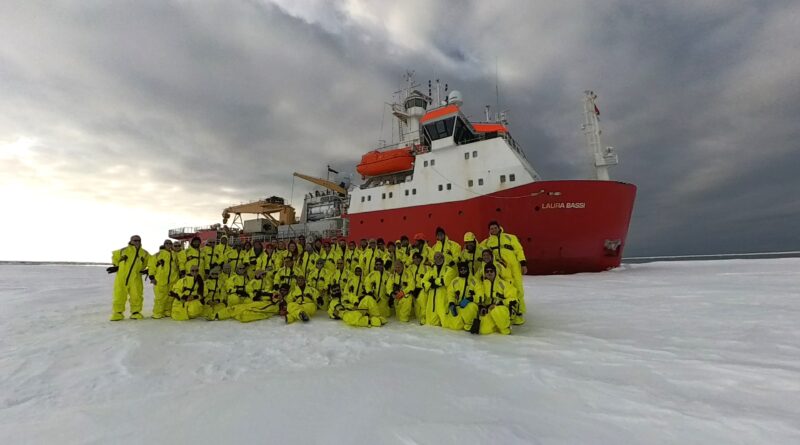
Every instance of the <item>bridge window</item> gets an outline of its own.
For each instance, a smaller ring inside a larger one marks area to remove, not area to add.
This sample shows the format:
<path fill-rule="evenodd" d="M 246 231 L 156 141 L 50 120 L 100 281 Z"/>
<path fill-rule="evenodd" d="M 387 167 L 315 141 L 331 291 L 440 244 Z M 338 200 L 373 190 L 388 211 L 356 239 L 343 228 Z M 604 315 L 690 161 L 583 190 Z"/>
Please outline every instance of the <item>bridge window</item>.
<path fill-rule="evenodd" d="M 455 117 L 450 117 L 424 125 L 424 130 L 430 140 L 434 141 L 440 139 L 447 137 L 452 136 L 453 132 Z"/>
<path fill-rule="evenodd" d="M 461 118 L 457 118 L 455 125 L 454 138 L 456 144 L 462 144 L 467 143 L 476 139 L 476 137 L 464 122 Z"/>

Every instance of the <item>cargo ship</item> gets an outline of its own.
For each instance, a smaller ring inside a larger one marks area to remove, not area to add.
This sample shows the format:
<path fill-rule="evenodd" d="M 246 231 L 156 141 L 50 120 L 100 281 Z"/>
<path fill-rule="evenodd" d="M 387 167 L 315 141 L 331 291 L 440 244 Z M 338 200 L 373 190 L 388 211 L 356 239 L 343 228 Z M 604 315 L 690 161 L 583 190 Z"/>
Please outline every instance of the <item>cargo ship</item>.
<path fill-rule="evenodd" d="M 406 87 L 395 93 L 395 101 L 390 105 L 398 142 L 382 146 L 363 155 L 356 169 L 362 180 L 359 185 L 347 180 L 340 182 L 294 173 L 296 177 L 316 183 L 321 189 L 305 195 L 301 220 L 295 220 L 295 209 L 277 197 L 230 207 L 223 211 L 223 224 L 200 228 L 172 229 L 169 237 L 182 240 L 197 235 L 204 239 L 230 233 L 241 239 L 276 240 L 306 235 L 306 239 L 342 237 L 352 240 L 381 237 L 389 241 L 421 233 L 432 243 L 437 227 L 442 227 L 451 239 L 461 242 L 465 232 L 473 232 L 479 240 L 488 237 L 488 222 L 498 221 L 505 231 L 517 236 L 526 254 L 529 274 L 559 274 L 603 271 L 619 266 L 625 246 L 636 193 L 635 185 L 609 179 L 609 168 L 619 162 L 613 147 L 602 147 L 595 92 L 585 90 L 583 104 L 584 130 L 596 178 L 577 180 L 543 180 L 512 136 L 504 113 L 496 113 L 492 119 L 490 107 L 485 107 L 485 122 L 470 121 L 463 112 L 463 100 L 460 91 L 447 91 L 447 85 L 428 83 L 428 94 L 423 94 L 408 74 Z M 256 219 L 243 220 L 242 214 L 256 214 Z"/>

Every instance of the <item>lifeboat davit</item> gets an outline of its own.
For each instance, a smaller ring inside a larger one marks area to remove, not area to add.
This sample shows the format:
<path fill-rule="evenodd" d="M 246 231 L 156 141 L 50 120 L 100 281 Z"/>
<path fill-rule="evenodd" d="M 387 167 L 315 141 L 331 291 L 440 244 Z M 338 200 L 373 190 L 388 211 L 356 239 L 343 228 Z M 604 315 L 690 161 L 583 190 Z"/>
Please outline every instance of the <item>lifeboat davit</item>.
<path fill-rule="evenodd" d="M 365 177 L 369 177 L 412 170 L 414 162 L 414 156 L 412 150 L 408 147 L 404 148 L 382 151 L 371 151 L 362 156 L 361 162 L 357 167 L 358 173 Z"/>

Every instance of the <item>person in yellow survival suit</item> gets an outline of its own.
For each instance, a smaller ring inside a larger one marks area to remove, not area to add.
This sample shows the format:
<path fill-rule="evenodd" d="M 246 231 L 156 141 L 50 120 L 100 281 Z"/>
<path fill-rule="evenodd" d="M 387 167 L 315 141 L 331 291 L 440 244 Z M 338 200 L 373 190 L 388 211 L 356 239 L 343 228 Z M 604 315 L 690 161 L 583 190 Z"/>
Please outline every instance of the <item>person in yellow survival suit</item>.
<path fill-rule="evenodd" d="M 150 275 L 150 279 L 154 286 L 154 302 L 152 318 L 157 319 L 164 318 L 166 309 L 165 305 L 170 302 L 170 314 L 172 301 L 169 297 L 169 293 L 173 285 L 179 278 L 180 267 L 178 262 L 176 253 L 173 250 L 173 244 L 171 240 L 165 240 L 164 245 L 164 249 L 159 251 L 157 255 L 153 256 L 150 261 L 151 267 L 148 268 Z"/>
<path fill-rule="evenodd" d="M 197 265 L 201 270 L 203 266 L 202 261 L 201 240 L 197 235 L 191 239 L 189 247 L 185 251 L 186 258 L 185 267 L 185 272 L 190 272 L 192 266 Z"/>
<path fill-rule="evenodd" d="M 247 286 L 247 291 L 250 297 L 250 302 L 239 304 L 233 311 L 233 317 L 241 322 L 249 322 L 266 319 L 272 317 L 280 312 L 280 302 L 272 298 L 275 293 L 272 289 L 272 282 L 265 270 L 256 270 L 254 279 L 249 282 Z"/>
<path fill-rule="evenodd" d="M 405 268 L 404 262 L 397 260 L 393 266 L 393 270 L 386 281 L 386 290 L 385 294 L 389 296 L 390 301 L 394 301 L 395 310 L 398 320 L 404 322 L 408 322 L 413 314 L 414 310 L 414 302 L 413 293 L 415 286 L 415 278 L 413 270 Z"/>
<path fill-rule="evenodd" d="M 356 327 L 378 327 L 384 325 L 388 320 L 382 316 L 377 303 L 373 297 L 366 294 L 364 287 L 365 280 L 363 276 L 361 267 L 356 267 L 353 273 L 348 279 L 347 287 L 342 293 L 339 304 L 330 303 L 334 310 L 328 313 L 333 314 L 334 318 L 340 318 L 348 325 Z"/>
<path fill-rule="evenodd" d="M 319 295 L 318 291 L 311 286 L 307 285 L 305 276 L 298 275 L 296 281 L 296 286 L 290 292 L 286 298 L 287 306 L 287 312 L 285 318 L 286 323 L 290 324 L 298 320 L 302 320 L 304 322 L 308 322 L 315 313 L 317 309 L 317 299 Z"/>
<path fill-rule="evenodd" d="M 468 331 L 477 330 L 479 326 L 479 308 L 478 304 L 482 301 L 483 290 L 483 286 L 482 282 L 470 274 L 469 263 L 464 261 L 458 263 L 458 276 L 451 281 L 447 291 L 448 309 L 442 322 L 443 327 L 454 330 L 466 330 Z"/>
<path fill-rule="evenodd" d="M 116 321 L 124 319 L 124 312 L 129 297 L 130 303 L 131 319 L 142 319 L 143 293 L 143 281 L 142 274 L 147 274 L 147 267 L 150 255 L 146 250 L 141 247 L 141 236 L 135 235 L 130 238 L 129 245 L 112 253 L 112 266 L 106 270 L 110 273 L 116 273 L 114 285 L 111 321 Z"/>
<path fill-rule="evenodd" d="M 507 335 L 511 333 L 511 321 L 518 309 L 518 304 L 515 285 L 496 276 L 496 269 L 493 263 L 489 263 L 484 266 L 483 297 L 480 307 L 480 320 L 477 332 L 474 328 L 470 330 L 471 333 L 490 334 L 496 332 Z"/>
<path fill-rule="evenodd" d="M 524 323 L 523 315 L 526 311 L 522 276 L 527 274 L 527 264 L 525 255 L 521 245 L 518 239 L 515 235 L 505 232 L 497 221 L 491 221 L 489 224 L 489 235 L 481 244 L 482 249 L 488 249 L 492 250 L 496 261 L 502 260 L 505 266 L 511 273 L 513 277 L 512 283 L 516 289 L 516 294 L 519 300 L 519 313 L 512 318 L 512 322 L 516 325 L 520 325 Z"/>
<path fill-rule="evenodd" d="M 329 299 L 328 290 L 331 272 L 327 267 L 327 260 L 317 256 L 315 266 L 309 273 L 307 277 L 307 282 L 318 291 L 317 306 L 319 310 L 327 311 Z"/>
<path fill-rule="evenodd" d="M 201 265 L 197 264 L 190 265 L 189 274 L 177 281 L 172 288 L 172 295 L 174 299 L 171 311 L 171 317 L 173 320 L 182 321 L 195 318 L 199 316 L 203 313 L 203 300 L 205 293 L 203 280 L 199 273 Z"/>
<path fill-rule="evenodd" d="M 208 278 L 204 282 L 205 292 L 205 296 L 204 300 L 205 304 L 203 313 L 206 319 L 210 321 L 217 320 L 225 320 L 231 317 L 227 307 L 226 283 L 226 279 L 222 278 L 219 266 L 215 266 L 210 270 Z"/>
<path fill-rule="evenodd" d="M 423 283 L 427 293 L 427 298 L 424 324 L 432 326 L 440 326 L 446 310 L 447 304 L 447 287 L 455 276 L 457 272 L 448 266 L 444 264 L 445 256 L 440 252 L 434 252 L 434 265 L 430 267 Z"/>
<path fill-rule="evenodd" d="M 464 235 L 464 248 L 461 252 L 460 257 L 460 261 L 464 261 L 468 262 L 471 277 L 477 276 L 482 270 L 483 263 L 482 262 L 482 255 L 481 250 L 478 245 L 475 236 L 472 232 L 466 232 Z"/>
<path fill-rule="evenodd" d="M 374 260 L 374 270 L 367 275 L 365 282 L 365 290 L 366 294 L 372 297 L 378 305 L 381 316 L 388 319 L 391 314 L 391 310 L 388 296 L 385 292 L 386 281 L 389 275 L 384 269 L 384 260 L 379 257 Z"/>
<path fill-rule="evenodd" d="M 425 320 L 425 312 L 427 304 L 427 292 L 424 287 L 424 283 L 426 280 L 429 267 L 424 264 L 423 254 L 415 250 L 412 254 L 412 261 L 407 269 L 413 276 L 413 282 L 414 284 L 412 292 L 414 313 L 415 318 L 420 324 L 424 324 Z"/>
<path fill-rule="evenodd" d="M 441 252 L 444 256 L 444 264 L 454 269 L 456 268 L 456 263 L 459 259 L 461 252 L 461 246 L 456 242 L 448 238 L 443 227 L 437 227 L 435 232 L 436 234 L 436 241 L 431 248 L 431 255 L 430 260 L 434 261 L 433 254 L 436 252 Z"/>

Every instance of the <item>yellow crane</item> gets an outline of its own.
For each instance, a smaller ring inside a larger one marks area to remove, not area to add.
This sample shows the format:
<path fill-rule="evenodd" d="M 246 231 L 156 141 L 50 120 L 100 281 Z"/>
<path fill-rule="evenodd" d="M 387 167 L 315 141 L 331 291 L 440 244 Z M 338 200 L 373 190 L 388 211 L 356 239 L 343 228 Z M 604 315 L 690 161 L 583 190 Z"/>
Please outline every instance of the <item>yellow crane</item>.
<path fill-rule="evenodd" d="M 342 195 L 347 195 L 347 190 L 341 186 L 331 181 L 324 179 L 314 177 L 296 172 L 294 172 L 293 176 L 303 179 L 326 188 Z"/>
<path fill-rule="evenodd" d="M 222 213 L 223 220 L 223 224 L 226 224 L 231 215 L 234 215 L 232 225 L 241 224 L 241 214 L 257 214 L 261 215 L 275 227 L 280 225 L 293 224 L 296 222 L 295 213 L 295 209 L 289 205 L 272 202 L 268 200 L 260 200 L 258 201 L 232 206 L 224 209 Z M 278 212 L 278 217 L 272 216 Z"/>

